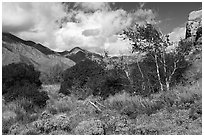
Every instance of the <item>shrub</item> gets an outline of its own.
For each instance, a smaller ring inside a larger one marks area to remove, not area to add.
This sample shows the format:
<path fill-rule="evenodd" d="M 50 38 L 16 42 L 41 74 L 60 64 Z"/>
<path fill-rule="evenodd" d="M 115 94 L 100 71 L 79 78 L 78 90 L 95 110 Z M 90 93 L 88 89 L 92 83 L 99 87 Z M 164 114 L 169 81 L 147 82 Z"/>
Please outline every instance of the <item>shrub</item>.
<path fill-rule="evenodd" d="M 21 63 L 17 64 L 13 64 L 15 63 L 4 66 L 3 65 L 2 72 L 2 85 L 3 94 L 6 94 L 10 88 L 16 86 L 16 85 L 21 86 L 23 86 L 29 84 L 34 84 L 38 87 L 40 87 L 42 83 L 41 83 L 39 79 L 40 73 L 41 72 L 36 71 L 33 66 Z"/>
<path fill-rule="evenodd" d="M 41 72 L 40 80 L 45 84 L 53 84 L 62 82 L 62 75 L 64 71 L 65 66 L 58 64 L 55 65 L 49 68 L 46 72 L 42 73 Z"/>
<path fill-rule="evenodd" d="M 32 128 L 33 128 L 41 134 L 48 134 L 54 132 L 52 131 L 57 131 L 61 130 L 66 132 L 70 132 L 70 130 L 71 132 L 69 119 L 66 114 L 62 114 L 54 115 L 54 116 L 49 114 L 48 112 L 48 115 L 50 116 L 45 116 L 47 113 L 43 113 L 44 116 L 42 116 L 38 120 L 33 122 L 32 124 Z"/>
<path fill-rule="evenodd" d="M 106 70 L 106 72 L 101 76 L 97 76 L 93 77 L 90 81 L 87 82 L 87 86 L 91 88 L 93 91 L 93 95 L 97 95 L 100 96 L 105 99 L 106 98 L 110 95 L 113 95 L 117 93 L 122 91 L 124 89 L 128 88 L 130 83 L 129 83 L 128 79 L 127 79 L 125 74 L 122 70 L 118 69 L 113 69 L 111 70 Z"/>
<path fill-rule="evenodd" d="M 25 101 L 25 99 L 21 99 L 23 100 L 17 100 L 10 102 L 6 104 L 5 104 L 2 117 L 2 125 L 3 129 L 2 130 L 3 134 L 8 134 L 10 131 L 10 127 L 16 123 L 21 124 L 19 125 L 26 124 L 32 122 L 36 120 L 38 116 L 37 115 L 33 115 L 30 113 L 29 113 L 30 111 L 27 112 L 24 108 L 25 107 L 23 103 L 21 102 L 28 102 L 30 101 Z M 29 110 L 31 109 L 30 107 Z"/>
<path fill-rule="evenodd" d="M 89 96 L 93 94 L 93 90 L 86 85 L 82 87 L 80 87 L 78 83 L 80 83 L 76 81 L 74 86 L 73 85 L 71 89 L 69 89 L 70 94 L 75 98 L 80 100 L 84 100 Z"/>
<path fill-rule="evenodd" d="M 40 107 L 44 107 L 46 104 L 46 102 L 49 98 L 46 92 L 44 91 L 39 92 L 38 87 L 37 89 L 36 85 L 26 85 L 22 86 L 16 86 L 9 88 L 6 94 L 4 94 L 5 100 L 6 101 L 8 102 L 18 99 L 26 98 L 30 100 L 35 105 L 36 105 Z M 32 105 L 31 103 L 30 105 Z"/>
<path fill-rule="evenodd" d="M 75 129 L 75 134 L 78 135 L 104 135 L 105 133 L 104 127 L 105 127 L 104 123 L 101 121 L 95 118 L 92 118 L 92 119 L 80 122 L 76 128 Z"/>
<path fill-rule="evenodd" d="M 95 75 L 100 75 L 104 73 L 102 72 L 104 72 L 102 67 L 98 64 L 92 61 L 87 59 L 88 60 L 82 61 L 74 66 L 66 70 L 63 74 L 63 78 L 64 82 L 63 83 L 66 83 L 67 87 L 70 88 L 74 85 L 74 80 L 78 81 L 80 83 L 78 83 L 80 87 L 84 86 L 88 80 L 90 78 Z M 67 94 L 66 91 L 60 89 L 60 92 L 66 94 Z M 61 88 L 63 88 L 63 84 L 62 84 Z"/>
<path fill-rule="evenodd" d="M 193 121 L 190 119 L 189 118 L 189 110 L 175 110 L 175 111 L 170 113 L 168 110 L 164 109 L 162 109 L 162 110 L 156 113 L 149 116 L 145 115 L 140 115 L 135 119 L 136 123 L 136 124 L 132 132 L 135 134 L 146 135 L 152 134 L 165 135 L 186 135 L 201 134 L 202 130 L 201 131 L 201 126 L 200 119 L 197 120 L 199 121 Z"/>
<path fill-rule="evenodd" d="M 151 115 L 149 114 L 155 113 L 155 112 L 163 107 L 159 101 L 150 100 L 149 98 L 145 98 L 140 96 L 131 96 L 127 93 L 124 92 L 123 94 L 117 94 L 106 99 L 106 104 L 109 108 L 118 110 L 121 114 L 125 114 L 131 117 L 135 117 L 139 114 L 146 114 Z"/>
<path fill-rule="evenodd" d="M 72 93 L 71 92 L 80 97 L 80 96 L 84 98 L 92 94 L 101 96 L 104 98 L 108 97 L 110 94 L 113 95 L 118 92 L 125 88 L 129 83 L 128 79 L 125 76 L 124 72 L 121 70 L 117 69 L 109 70 L 105 71 L 102 66 L 101 66 L 95 62 L 88 60 L 84 60 L 86 61 L 82 61 L 71 68 L 67 69 L 63 75 L 64 81 L 61 86 L 60 91 L 60 93 L 62 93 L 66 95 L 70 95 Z M 72 92 L 72 88 L 76 89 L 77 86 L 77 94 L 76 92 Z"/>
<path fill-rule="evenodd" d="M 26 98 L 33 102 L 34 104 L 39 106 L 41 107 L 45 106 L 48 97 L 47 93 L 43 91 L 41 92 L 38 91 L 38 89 L 41 85 L 42 84 L 39 79 L 40 73 L 41 72 L 36 71 L 33 66 L 21 63 L 17 64 L 10 64 L 6 66 L 3 67 L 2 79 L 3 89 L 3 94 L 5 101 L 9 102 L 17 99 Z"/>
<path fill-rule="evenodd" d="M 6 119 L 2 118 L 2 134 L 4 135 L 9 134 L 9 128 L 15 123 L 15 119 L 14 118 Z"/>
<path fill-rule="evenodd" d="M 200 117 L 201 119 L 202 115 L 202 100 L 201 99 L 197 101 L 190 107 L 189 118 L 192 118 L 194 120 L 199 118 Z"/>
<path fill-rule="evenodd" d="M 185 108 L 186 109 L 188 108 L 193 104 L 199 100 L 201 100 L 202 96 L 202 90 L 201 83 L 199 83 L 197 82 L 192 85 L 176 86 L 173 90 L 173 91 L 176 96 L 177 100 L 175 100 L 175 98 L 174 97 L 174 101 L 177 101 L 176 103 L 177 103 L 176 105 L 181 109 Z"/>
<path fill-rule="evenodd" d="M 68 96 L 63 96 L 65 97 L 61 97 L 57 99 L 51 99 L 47 101 L 47 110 L 54 114 L 61 113 L 69 113 L 71 111 L 76 107 L 77 103 L 75 98 Z"/>

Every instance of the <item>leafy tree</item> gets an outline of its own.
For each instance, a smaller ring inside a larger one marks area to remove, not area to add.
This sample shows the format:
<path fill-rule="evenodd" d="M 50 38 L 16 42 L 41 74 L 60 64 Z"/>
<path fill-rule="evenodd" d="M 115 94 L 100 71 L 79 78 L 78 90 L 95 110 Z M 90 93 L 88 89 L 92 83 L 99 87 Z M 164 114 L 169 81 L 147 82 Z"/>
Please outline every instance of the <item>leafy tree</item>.
<path fill-rule="evenodd" d="M 70 88 L 76 84 L 73 82 L 77 81 L 77 83 L 78 87 L 82 87 L 90 80 L 92 80 L 92 77 L 97 76 L 103 75 L 104 73 L 104 71 L 102 67 L 98 64 L 97 63 L 87 59 L 85 60 L 80 62 L 74 66 L 66 70 L 63 74 L 63 81 L 60 90 L 60 92 L 67 95 L 71 93 L 70 92 L 68 89 L 72 89 Z"/>
<path fill-rule="evenodd" d="M 85 60 L 66 70 L 64 74 L 63 75 L 63 81 L 60 90 L 61 93 L 68 95 L 72 93 L 71 89 L 72 90 L 76 90 L 76 86 L 79 91 L 80 91 L 84 92 L 84 96 L 89 96 L 83 91 L 87 91 L 84 89 L 89 89 L 89 94 L 97 95 L 102 97 L 105 98 L 112 94 L 113 95 L 118 92 L 122 90 L 129 84 L 127 78 L 123 76 L 125 76 L 124 71 L 123 71 L 119 69 L 105 70 L 102 66 L 97 63 L 90 60 Z M 80 87 L 81 88 L 83 89 L 81 91 Z"/>
<path fill-rule="evenodd" d="M 154 61 L 156 69 L 157 79 L 159 83 L 161 92 L 162 91 L 169 90 L 172 83 L 174 83 L 174 79 L 176 74 L 180 70 L 184 68 L 186 68 L 185 56 L 190 52 L 189 47 L 185 47 L 177 46 L 174 50 L 170 51 L 168 49 L 172 44 L 169 40 L 167 35 L 166 37 L 160 32 L 152 25 L 151 24 L 147 24 L 143 26 L 140 26 L 136 24 L 135 26 L 124 31 L 124 33 L 127 37 L 129 39 L 135 43 L 131 44 L 133 45 L 132 50 L 132 52 L 136 52 L 145 53 L 148 58 L 150 57 Z"/>
<path fill-rule="evenodd" d="M 130 83 L 129 82 L 129 81 L 125 75 L 123 70 L 119 69 L 113 69 L 109 70 L 106 70 L 104 74 L 103 75 L 97 76 L 92 77 L 92 80 L 91 80 L 87 82 L 87 86 L 91 88 L 93 91 L 93 95 L 98 95 L 104 98 L 106 98 L 110 95 L 113 95 L 123 90 L 128 88 Z"/>

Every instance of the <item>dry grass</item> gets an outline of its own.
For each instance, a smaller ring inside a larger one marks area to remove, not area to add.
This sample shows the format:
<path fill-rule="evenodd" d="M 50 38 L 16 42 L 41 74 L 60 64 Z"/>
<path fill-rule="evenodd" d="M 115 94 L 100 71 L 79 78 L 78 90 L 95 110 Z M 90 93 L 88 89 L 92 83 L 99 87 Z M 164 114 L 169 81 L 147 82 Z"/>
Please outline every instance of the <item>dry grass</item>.
<path fill-rule="evenodd" d="M 121 94 L 117 94 L 113 96 L 111 96 L 107 99 L 106 99 L 105 103 L 107 107 L 111 109 L 115 109 L 117 110 L 122 114 L 126 114 L 132 117 L 132 116 L 135 117 L 139 114 L 149 114 L 147 115 L 154 113 L 162 107 L 163 106 L 159 103 L 153 100 L 148 99 L 150 98 L 146 98 L 139 96 L 130 96 L 127 92 L 126 94 L 125 92 Z"/>

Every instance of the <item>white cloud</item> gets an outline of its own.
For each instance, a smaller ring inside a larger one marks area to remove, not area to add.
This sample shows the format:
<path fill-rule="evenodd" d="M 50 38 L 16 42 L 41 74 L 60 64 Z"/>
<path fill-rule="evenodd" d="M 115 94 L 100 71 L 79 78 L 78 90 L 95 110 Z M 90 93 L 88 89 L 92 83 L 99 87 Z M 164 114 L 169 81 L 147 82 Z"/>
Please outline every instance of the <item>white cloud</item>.
<path fill-rule="evenodd" d="M 116 34 L 122 31 L 122 30 L 130 25 L 132 20 L 126 11 L 119 9 L 120 10 L 110 11 L 105 10 L 103 11 L 96 11 L 92 13 L 87 13 L 80 10 L 76 12 L 77 11 L 72 11 L 75 13 L 68 13 L 71 14 L 75 14 L 75 19 L 79 21 L 77 22 L 70 22 L 64 23 L 63 27 L 56 32 L 57 41 L 57 45 L 61 45 L 61 48 L 68 49 L 70 49 L 74 47 L 79 46 L 83 48 L 98 52 L 103 52 L 104 48 L 105 50 L 105 45 L 113 45 L 112 43 L 117 41 Z M 118 43 L 114 45 L 116 47 L 115 50 L 117 53 L 117 50 L 121 50 Z"/>
<path fill-rule="evenodd" d="M 2 26 L 3 31 L 10 31 L 15 32 L 27 30 L 31 29 L 34 25 L 35 24 L 35 20 L 33 20 L 31 14 L 29 14 L 33 11 L 31 11 L 32 5 L 29 3 L 20 3 L 22 4 L 16 3 L 3 3 L 2 8 L 2 22 L 3 28 Z"/>
<path fill-rule="evenodd" d="M 99 29 L 88 29 L 86 30 L 85 30 L 81 33 L 85 36 L 95 36 L 99 34 L 100 33 Z"/>
<path fill-rule="evenodd" d="M 33 40 L 33 41 L 43 43 L 41 44 L 47 43 L 47 46 L 49 46 L 53 47 L 54 45 L 50 43 L 54 43 L 53 35 L 57 28 L 57 24 L 54 22 L 58 19 L 62 18 L 65 14 L 62 8 L 62 5 L 58 3 L 24 3 L 18 2 L 20 3 L 3 3 L 2 6 L 3 13 L 2 14 L 2 27 L 4 32 L 11 32 L 24 39 Z"/>
<path fill-rule="evenodd" d="M 63 9 L 66 9 L 59 3 L 2 3 L 3 11 L 2 23 L 3 31 L 7 31 L 11 32 L 24 39 L 31 40 L 42 43 L 52 49 L 60 51 L 73 49 L 71 48 L 78 46 L 91 51 L 102 52 L 104 49 L 109 50 L 109 54 L 129 53 L 130 46 L 129 41 L 123 41 L 118 38 L 117 34 L 130 25 L 134 22 L 140 23 L 145 21 L 150 22 L 154 22 L 156 16 L 151 9 L 141 9 L 137 10 L 133 13 L 129 13 L 122 9 L 112 10 L 110 7 L 110 3 L 75 3 L 76 10 L 70 10 L 66 13 Z M 56 21 L 57 20 L 65 17 L 67 17 L 67 21 L 64 21 L 60 29 Z M 74 18 L 74 20 L 70 18 Z"/>
<path fill-rule="evenodd" d="M 184 27 L 178 27 L 176 28 L 170 33 L 169 32 L 169 37 L 170 41 L 175 42 L 181 41 L 179 40 L 185 38 L 185 36 L 186 28 Z"/>

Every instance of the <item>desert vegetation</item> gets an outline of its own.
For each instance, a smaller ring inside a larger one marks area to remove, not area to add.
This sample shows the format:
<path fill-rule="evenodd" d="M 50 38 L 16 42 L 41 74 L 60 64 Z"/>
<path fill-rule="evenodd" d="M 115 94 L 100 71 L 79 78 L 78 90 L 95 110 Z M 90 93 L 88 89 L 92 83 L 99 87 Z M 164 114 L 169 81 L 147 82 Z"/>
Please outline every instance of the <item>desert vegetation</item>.
<path fill-rule="evenodd" d="M 142 60 L 128 64 L 122 59 L 119 62 L 111 64 L 113 68 L 108 68 L 106 63 L 100 63 L 87 59 L 80 61 L 74 66 L 64 71 L 58 65 L 50 70 L 49 76 L 40 77 L 40 73 L 32 66 L 21 63 L 17 64 L 11 64 L 3 67 L 2 76 L 2 92 L 3 96 L 2 105 L 2 133 L 16 135 L 71 135 L 75 134 L 80 135 L 156 135 L 193 135 L 202 134 L 202 79 L 200 70 L 201 66 L 193 64 L 195 61 L 199 62 L 198 56 L 201 56 L 201 48 L 194 48 L 196 43 L 183 39 L 171 52 L 167 48 L 172 44 L 167 37 L 163 36 L 153 25 L 147 23 L 147 26 L 141 26 L 137 25 L 130 29 L 124 31 L 125 35 L 134 42 L 132 52 L 137 52 L 142 55 Z M 127 67 L 131 67 L 131 72 L 126 73 Z M 43 81 L 48 85 L 42 84 Z"/>

